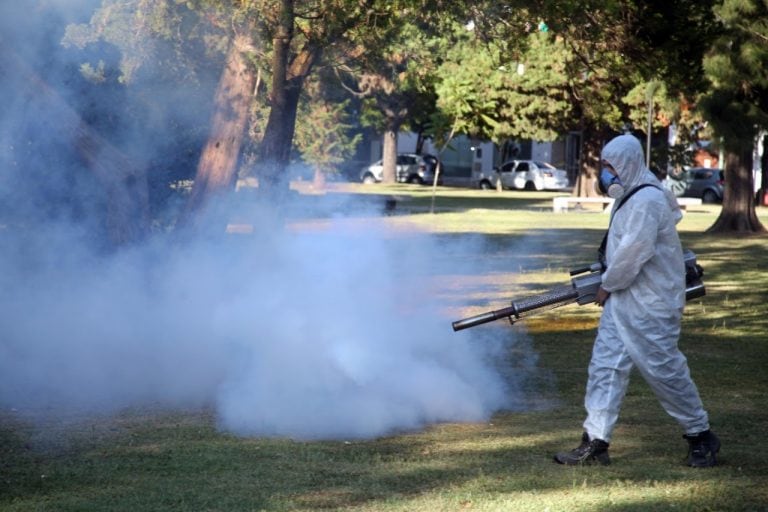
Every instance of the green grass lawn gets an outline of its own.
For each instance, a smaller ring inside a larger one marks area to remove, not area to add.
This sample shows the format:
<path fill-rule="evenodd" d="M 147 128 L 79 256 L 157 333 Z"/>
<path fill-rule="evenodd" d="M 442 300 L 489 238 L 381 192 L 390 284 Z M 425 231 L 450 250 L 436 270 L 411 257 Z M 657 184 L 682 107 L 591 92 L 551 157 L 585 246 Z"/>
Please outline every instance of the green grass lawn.
<path fill-rule="evenodd" d="M 563 467 L 550 462 L 553 452 L 576 446 L 581 433 L 583 389 L 599 308 L 571 306 L 550 310 L 512 326 L 502 321 L 476 329 L 505 330 L 528 338 L 539 357 L 538 366 L 551 374 L 551 386 L 542 392 L 550 405 L 526 412 L 499 412 L 488 423 L 435 425 L 420 431 L 365 441 L 300 442 L 283 439 L 240 438 L 218 432 L 211 411 L 163 411 L 129 410 L 108 418 L 81 418 L 35 427 L 24 422 L 14 411 L 0 411 L 0 511 L 176 510 L 180 511 L 337 510 L 372 511 L 504 510 L 519 511 L 648 511 L 745 511 L 768 510 L 768 459 L 764 437 L 768 426 L 768 319 L 768 237 L 722 238 L 703 233 L 715 220 L 720 207 L 707 205 L 689 210 L 679 226 L 684 245 L 694 250 L 705 270 L 706 297 L 688 303 L 680 342 L 715 429 L 723 442 L 720 467 L 694 471 L 683 464 L 686 446 L 676 423 L 665 414 L 640 376 L 634 373 L 611 449 L 613 464 L 607 467 Z M 477 258 L 509 258 L 515 265 L 506 272 L 472 278 L 497 284 L 480 293 L 452 275 L 456 309 L 447 313 L 446 322 L 505 305 L 510 298 L 568 281 L 567 269 L 592 260 L 609 218 L 600 212 L 551 213 L 551 192 L 487 192 L 440 188 L 433 206 L 430 187 L 346 187 L 344 193 L 397 195 L 396 213 L 381 220 L 399 230 L 417 229 L 441 236 L 483 236 L 489 250 Z M 322 226 L 325 219 L 300 219 L 294 229 Z M 522 257 L 514 253 L 519 243 L 535 248 Z M 763 222 L 768 225 L 768 208 L 758 209 Z M 349 219 L 349 223 L 366 223 L 368 218 Z"/>

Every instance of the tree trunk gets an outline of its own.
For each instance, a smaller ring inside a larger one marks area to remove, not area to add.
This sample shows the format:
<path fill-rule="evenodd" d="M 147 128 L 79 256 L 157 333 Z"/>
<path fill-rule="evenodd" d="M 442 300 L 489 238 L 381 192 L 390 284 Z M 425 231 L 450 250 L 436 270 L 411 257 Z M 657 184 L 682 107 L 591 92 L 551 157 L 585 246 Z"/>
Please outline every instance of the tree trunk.
<path fill-rule="evenodd" d="M 417 138 L 415 150 L 414 152 L 421 155 L 423 151 L 425 141 L 424 132 L 420 130 L 417 134 Z"/>
<path fill-rule="evenodd" d="M 15 81 L 14 88 L 21 98 L 55 121 L 49 124 L 51 138 L 72 142 L 89 170 L 93 172 L 102 186 L 107 197 L 107 212 L 104 221 L 110 241 L 116 246 L 139 241 L 145 236 L 149 228 L 148 188 L 145 169 L 137 165 L 83 121 L 79 114 L 20 57 L 0 39 L 0 76 Z"/>
<path fill-rule="evenodd" d="M 290 157 L 295 129 L 295 125 L 299 99 L 303 83 L 299 84 L 295 82 L 290 84 L 286 82 L 277 102 L 273 100 L 265 133 L 260 149 L 261 157 L 258 163 L 259 167 L 259 187 L 268 190 L 274 191 L 287 188 L 289 184 L 286 174 L 286 169 L 290 162 Z"/>
<path fill-rule="evenodd" d="M 105 222 L 110 240 L 116 246 L 125 245 L 142 240 L 149 231 L 149 206 L 147 177 L 144 169 L 140 168 L 121 152 L 96 133 L 81 119 L 75 130 L 75 144 L 80 155 L 102 184 L 107 195 L 107 209 Z"/>
<path fill-rule="evenodd" d="M 298 106 L 305 80 L 322 54 L 322 49 L 309 42 L 290 60 L 295 19 L 292 0 L 282 0 L 280 20 L 273 41 L 273 76 L 270 100 L 270 112 L 264 136 L 261 143 L 259 164 L 260 186 L 272 191 L 288 189 L 289 184 L 286 174 L 286 169 L 289 164 L 293 142 Z"/>
<path fill-rule="evenodd" d="M 753 160 L 751 147 L 738 150 L 727 150 L 725 157 L 725 182 L 723 204 L 719 217 L 711 227 L 707 229 L 706 233 L 735 234 L 752 234 L 765 233 L 766 230 L 757 217 L 755 209 L 753 176 L 752 171 Z"/>
<path fill-rule="evenodd" d="M 289 185 L 285 172 L 290 160 L 299 101 L 305 80 L 314 65 L 321 58 L 322 50 L 318 47 L 307 45 L 298 53 L 289 66 L 288 61 L 292 31 L 292 20 L 291 25 L 282 27 L 275 37 L 273 61 L 273 75 L 270 112 L 260 150 L 261 157 L 259 163 L 260 188 L 273 191 L 286 189 Z M 292 3 L 286 0 L 283 3 Z"/>
<path fill-rule="evenodd" d="M 580 171 L 574 187 L 573 195 L 580 197 L 592 197 L 598 195 L 594 186 L 600 171 L 600 160 L 604 137 L 594 129 L 584 129 L 583 143 L 581 165 Z"/>
<path fill-rule="evenodd" d="M 398 127 L 389 126 L 384 133 L 383 139 L 382 162 L 383 167 L 382 174 L 382 183 L 396 183 L 396 177 L 397 143 Z"/>
<path fill-rule="evenodd" d="M 763 138 L 761 161 L 760 160 L 761 176 L 761 184 L 757 204 L 759 205 L 768 206 L 768 133 Z"/>
<path fill-rule="evenodd" d="M 247 35 L 238 35 L 229 49 L 226 62 L 214 98 L 214 109 L 209 136 L 199 161 L 191 194 L 186 205 L 183 220 L 189 222 L 194 214 L 208 206 L 215 196 L 223 196 L 234 190 L 237 178 L 237 170 L 241 148 L 247 127 L 249 109 L 256 77 L 256 73 L 243 54 L 243 50 L 250 42 Z"/>
<path fill-rule="evenodd" d="M 272 80 L 270 95 L 270 113 L 260 149 L 261 157 L 258 162 L 259 168 L 259 188 L 272 190 L 280 185 L 289 161 L 293 135 L 293 123 L 288 123 L 287 119 L 291 114 L 291 94 L 288 81 L 288 71 L 291 42 L 293 38 L 295 17 L 293 0 L 280 0 L 280 11 L 277 17 L 279 21 L 273 37 Z M 284 186 L 288 186 L 287 180 L 283 180 Z M 293 118 L 295 124 L 295 112 Z"/>
<path fill-rule="evenodd" d="M 321 170 L 322 169 L 315 167 L 313 174 L 313 180 L 312 185 L 313 189 L 317 191 L 321 191 L 325 189 L 326 181 L 326 173 Z"/>

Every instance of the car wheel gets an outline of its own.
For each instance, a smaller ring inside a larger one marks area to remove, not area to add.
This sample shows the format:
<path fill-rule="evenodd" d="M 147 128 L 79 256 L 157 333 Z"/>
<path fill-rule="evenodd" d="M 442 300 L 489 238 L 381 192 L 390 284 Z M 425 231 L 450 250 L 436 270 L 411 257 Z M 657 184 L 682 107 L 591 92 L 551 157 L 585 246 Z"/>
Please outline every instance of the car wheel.
<path fill-rule="evenodd" d="M 493 187 L 490 181 L 486 180 L 481 180 L 479 183 L 479 188 L 483 190 L 489 190 L 493 188 Z"/>
<path fill-rule="evenodd" d="M 412 184 L 416 184 L 419 185 L 423 184 L 423 179 L 418 176 L 412 176 L 408 179 L 408 183 Z"/>
<path fill-rule="evenodd" d="M 367 184 L 372 184 L 376 183 L 376 181 L 373 175 L 369 174 L 367 174 L 363 177 L 362 182 L 362 183 Z"/>
<path fill-rule="evenodd" d="M 530 181 L 529 181 L 527 182 L 526 183 L 524 189 L 528 191 L 533 191 L 537 190 L 537 189 L 534 182 Z"/>
<path fill-rule="evenodd" d="M 717 194 L 713 191 L 711 190 L 707 190 L 703 193 L 702 198 L 702 202 L 708 204 L 710 204 L 718 202 L 719 198 Z"/>

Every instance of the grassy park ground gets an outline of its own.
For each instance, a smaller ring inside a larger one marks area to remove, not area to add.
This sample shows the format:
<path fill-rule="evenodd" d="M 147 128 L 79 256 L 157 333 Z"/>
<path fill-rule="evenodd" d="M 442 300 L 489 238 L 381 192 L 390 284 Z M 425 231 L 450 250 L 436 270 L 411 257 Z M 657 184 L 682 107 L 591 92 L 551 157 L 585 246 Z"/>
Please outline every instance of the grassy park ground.
<path fill-rule="evenodd" d="M 586 369 L 599 314 L 596 306 L 570 307 L 547 311 L 513 326 L 501 321 L 478 329 L 505 329 L 529 336 L 539 358 L 538 366 L 550 372 L 553 384 L 544 398 L 558 405 L 525 412 L 499 412 L 489 422 L 434 425 L 419 431 L 366 441 L 297 442 L 285 439 L 240 438 L 218 432 L 211 411 L 124 411 L 113 417 L 74 421 L 66 429 L 59 421 L 33 428 L 11 411 L 0 411 L 0 511 L 158 510 L 201 511 L 279 510 L 430 511 L 444 510 L 585 511 L 617 510 L 736 511 L 768 510 L 768 453 L 764 437 L 768 428 L 768 308 L 768 237 L 726 238 L 704 234 L 719 212 L 717 204 L 690 208 L 679 226 L 684 245 L 694 249 L 705 272 L 707 296 L 688 303 L 680 343 L 723 446 L 720 467 L 692 470 L 683 464 L 686 445 L 677 426 L 662 409 L 638 374 L 633 376 L 611 450 L 613 465 L 605 467 L 563 467 L 550 462 L 553 452 L 575 446 L 579 440 Z M 446 322 L 506 305 L 507 300 L 568 281 L 567 269 L 592 260 L 609 218 L 595 210 L 552 214 L 551 193 L 476 191 L 440 188 L 433 202 L 431 187 L 347 186 L 343 193 L 396 195 L 395 213 L 383 220 L 401 230 L 418 229 L 445 237 L 483 236 L 488 250 L 476 258 L 514 260 L 512 268 L 492 275 L 447 276 L 446 293 L 455 293 L 455 308 L 446 312 Z M 322 228 L 324 219 L 303 219 L 294 229 Z M 762 221 L 768 226 L 768 208 L 757 209 Z M 527 246 L 524 256 L 516 248 Z"/>

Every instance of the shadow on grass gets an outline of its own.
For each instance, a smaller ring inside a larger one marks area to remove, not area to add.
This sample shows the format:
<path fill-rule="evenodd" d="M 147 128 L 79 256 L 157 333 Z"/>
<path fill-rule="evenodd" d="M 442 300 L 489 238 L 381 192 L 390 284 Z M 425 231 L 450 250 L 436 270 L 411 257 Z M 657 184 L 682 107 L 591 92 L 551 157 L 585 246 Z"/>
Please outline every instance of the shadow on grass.
<path fill-rule="evenodd" d="M 585 327 L 563 330 L 557 324 L 559 316 L 551 312 L 527 331 L 541 356 L 540 367 L 551 368 L 558 385 L 538 390 L 561 402 L 560 407 L 497 413 L 488 423 L 434 425 L 418 432 L 405 432 L 374 440 L 300 442 L 282 439 L 244 439 L 217 432 L 211 414 L 193 413 L 126 413 L 120 418 L 87 420 L 59 445 L 39 445 L 33 429 L 5 414 L 0 422 L 0 508 L 11 510 L 356 510 L 417 510 L 487 508 L 516 501 L 522 509 L 583 510 L 761 510 L 768 499 L 768 463 L 760 449 L 768 419 L 763 393 L 768 383 L 763 370 L 768 360 L 765 338 L 759 334 L 729 335 L 728 330 L 685 328 L 681 342 L 712 421 L 723 442 L 720 467 L 693 471 L 682 464 L 686 448 L 677 424 L 663 412 L 643 380 L 634 373 L 612 447 L 613 465 L 606 467 L 562 467 L 551 462 L 552 453 L 577 445 L 583 413 L 581 401 L 594 328 Z M 706 313 L 696 308 L 688 321 L 695 323 Z M 492 329 L 512 334 L 517 327 L 497 326 Z M 573 323 L 573 314 L 564 315 L 565 321 Z"/>
<path fill-rule="evenodd" d="M 519 415 L 504 413 L 486 425 L 436 425 L 420 433 L 406 434 L 370 441 L 332 442 L 296 442 L 284 440 L 245 440 L 215 433 L 208 425 L 177 427 L 160 417 L 154 424 L 115 437 L 108 442 L 85 447 L 65 458 L 36 452 L 33 461 L 15 459 L 31 467 L 27 473 L 9 477 L 37 479 L 40 483 L 23 487 L 6 479 L 0 501 L 13 510 L 271 510 L 370 509 L 422 510 L 469 508 L 473 501 L 481 507 L 517 499 L 536 510 L 542 496 L 557 510 L 667 510 L 758 510 L 766 496 L 755 468 L 737 466 L 727 458 L 723 467 L 700 471 L 683 468 L 684 443 L 659 443 L 665 434 L 649 420 L 640 435 L 614 450 L 614 464 L 608 467 L 563 467 L 550 462 L 554 451 L 572 447 L 579 432 L 569 426 L 570 414 L 558 415 L 539 413 Z"/>

